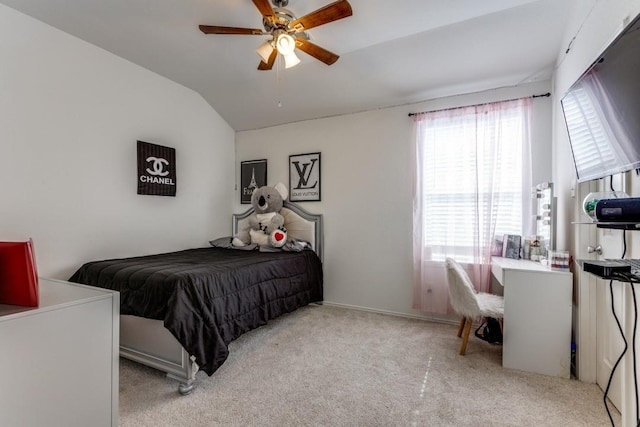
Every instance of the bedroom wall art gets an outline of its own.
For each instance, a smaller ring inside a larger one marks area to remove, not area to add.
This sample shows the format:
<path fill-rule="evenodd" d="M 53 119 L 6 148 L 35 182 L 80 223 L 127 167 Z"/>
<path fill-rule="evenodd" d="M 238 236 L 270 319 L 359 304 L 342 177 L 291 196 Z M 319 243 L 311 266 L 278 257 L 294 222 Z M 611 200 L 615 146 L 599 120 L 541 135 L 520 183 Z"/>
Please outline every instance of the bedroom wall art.
<path fill-rule="evenodd" d="M 174 148 L 154 144 L 141 141 L 137 141 L 137 153 L 138 179 L 137 194 L 146 195 L 172 196 L 176 196 L 176 153 Z"/>
<path fill-rule="evenodd" d="M 267 185 L 267 159 L 259 159 L 261 160 L 241 161 L 241 204 L 250 204 L 252 195 L 254 190 L 262 186 Z"/>
<path fill-rule="evenodd" d="M 298 154 L 289 156 L 289 176 L 290 200 L 298 202 L 301 201 L 321 201 L 321 177 L 320 173 L 321 169 L 321 152 L 316 153 Z"/>

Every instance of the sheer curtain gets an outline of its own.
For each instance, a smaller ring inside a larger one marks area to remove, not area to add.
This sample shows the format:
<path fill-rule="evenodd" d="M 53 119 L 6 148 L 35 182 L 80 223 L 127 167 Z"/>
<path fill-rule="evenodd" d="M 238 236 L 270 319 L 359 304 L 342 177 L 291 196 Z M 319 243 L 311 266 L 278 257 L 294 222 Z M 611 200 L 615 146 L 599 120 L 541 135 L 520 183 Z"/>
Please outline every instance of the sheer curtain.
<path fill-rule="evenodd" d="M 531 194 L 530 135 L 531 98 L 492 103 L 416 114 L 414 118 L 414 187 L 413 202 L 414 308 L 431 313 L 451 313 L 444 263 L 445 257 L 452 257 L 464 265 L 478 291 L 488 291 L 490 287 L 490 267 L 491 247 L 495 236 L 506 234 L 527 235 L 532 233 L 534 224 Z"/>

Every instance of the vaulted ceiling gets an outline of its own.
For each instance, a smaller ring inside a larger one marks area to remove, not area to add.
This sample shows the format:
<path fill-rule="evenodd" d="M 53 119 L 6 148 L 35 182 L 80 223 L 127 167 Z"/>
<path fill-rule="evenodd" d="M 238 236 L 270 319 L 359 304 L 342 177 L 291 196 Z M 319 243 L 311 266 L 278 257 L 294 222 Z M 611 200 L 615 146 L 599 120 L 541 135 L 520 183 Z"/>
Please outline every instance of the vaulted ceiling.
<path fill-rule="evenodd" d="M 393 1 L 371 0 L 350 0 L 353 16 L 307 30 L 312 42 L 340 56 L 336 63 L 329 66 L 302 52 L 297 52 L 302 63 L 287 70 L 278 61 L 271 71 L 257 71 L 260 59 L 254 50 L 269 37 L 254 35 L 205 35 L 198 28 L 200 24 L 263 29 L 262 16 L 251 0 L 0 0 L 4 4 L 113 53 L 196 91 L 237 131 L 411 103 L 434 98 L 549 79 L 565 37 L 567 20 L 575 0 L 407 0 Z M 334 0 L 290 0 L 286 8 L 301 17 L 326 5 Z"/>

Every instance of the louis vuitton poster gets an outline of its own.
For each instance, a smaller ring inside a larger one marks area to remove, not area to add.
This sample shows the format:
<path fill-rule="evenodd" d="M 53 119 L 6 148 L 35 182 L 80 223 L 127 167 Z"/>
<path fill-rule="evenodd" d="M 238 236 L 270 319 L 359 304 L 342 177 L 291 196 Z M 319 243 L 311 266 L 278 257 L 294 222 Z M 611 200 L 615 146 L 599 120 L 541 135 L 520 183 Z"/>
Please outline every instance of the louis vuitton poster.
<path fill-rule="evenodd" d="M 137 161 L 138 177 L 137 194 L 146 195 L 172 196 L 176 196 L 176 153 L 174 148 L 154 144 L 141 141 L 137 141 Z"/>
<path fill-rule="evenodd" d="M 293 155 L 289 156 L 289 166 L 290 196 L 290 201 L 321 201 L 321 177 L 320 170 L 321 156 L 318 151 L 317 153 L 312 153 Z"/>

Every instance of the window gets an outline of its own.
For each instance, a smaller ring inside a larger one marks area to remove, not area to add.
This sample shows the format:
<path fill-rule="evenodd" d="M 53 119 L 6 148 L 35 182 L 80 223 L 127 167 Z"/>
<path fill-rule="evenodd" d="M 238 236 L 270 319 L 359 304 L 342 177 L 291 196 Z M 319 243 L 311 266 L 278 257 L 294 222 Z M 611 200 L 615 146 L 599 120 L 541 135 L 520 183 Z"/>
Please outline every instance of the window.
<path fill-rule="evenodd" d="M 413 308 L 432 313 L 447 313 L 449 309 L 446 273 L 443 261 L 449 256 L 464 264 L 477 290 L 485 292 L 491 288 L 490 268 L 491 246 L 496 235 L 509 234 L 521 235 L 531 231 L 534 220 L 531 208 L 531 178 L 529 140 L 531 98 L 417 114 L 415 118 L 413 217 L 413 261 L 414 269 Z"/>
<path fill-rule="evenodd" d="M 530 198 L 530 193 L 523 194 L 524 183 L 523 173 L 529 169 L 523 163 L 525 141 L 528 131 L 528 115 L 520 102 L 511 102 L 491 104 L 428 113 L 421 124 L 420 139 L 417 143 L 423 146 L 418 161 L 422 170 L 422 197 L 423 213 L 421 222 L 424 245 L 432 261 L 443 261 L 449 255 L 462 262 L 477 262 L 478 247 L 489 249 L 495 235 L 512 234 L 523 235 L 523 197 Z"/>

